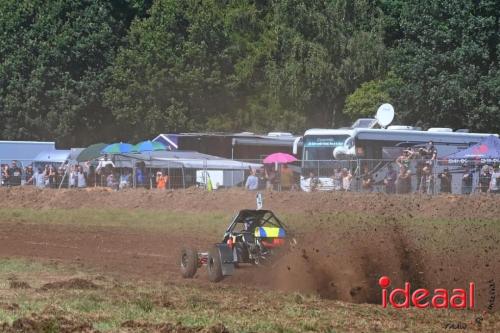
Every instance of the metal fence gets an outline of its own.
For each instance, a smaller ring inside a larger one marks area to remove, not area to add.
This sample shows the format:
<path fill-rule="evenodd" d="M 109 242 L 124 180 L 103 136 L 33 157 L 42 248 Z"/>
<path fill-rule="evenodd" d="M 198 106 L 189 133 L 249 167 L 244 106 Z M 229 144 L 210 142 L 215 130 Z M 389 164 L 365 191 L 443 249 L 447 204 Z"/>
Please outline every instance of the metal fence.
<path fill-rule="evenodd" d="M 447 165 L 446 161 L 430 160 L 340 160 L 298 161 L 287 165 L 265 164 L 260 160 L 233 161 L 233 169 L 214 169 L 204 160 L 181 160 L 150 163 L 135 160 L 125 161 L 121 159 L 122 167 L 100 166 L 96 163 L 82 163 L 78 164 L 45 162 L 16 161 L 22 174 L 14 177 L 5 168 L 12 168 L 12 161 L 0 161 L 2 168 L 0 179 L 2 186 L 36 186 L 40 188 L 65 188 L 108 187 L 118 190 L 128 188 L 167 189 L 176 189 L 196 187 L 212 190 L 235 187 L 245 188 L 247 178 L 253 172 L 257 178 L 257 190 L 267 189 L 278 191 L 342 191 L 365 192 L 383 192 L 391 194 L 422 193 L 432 195 L 442 193 L 465 194 L 487 191 L 489 185 L 481 175 L 481 171 L 492 166 L 472 165 L 468 169 L 462 165 Z"/>

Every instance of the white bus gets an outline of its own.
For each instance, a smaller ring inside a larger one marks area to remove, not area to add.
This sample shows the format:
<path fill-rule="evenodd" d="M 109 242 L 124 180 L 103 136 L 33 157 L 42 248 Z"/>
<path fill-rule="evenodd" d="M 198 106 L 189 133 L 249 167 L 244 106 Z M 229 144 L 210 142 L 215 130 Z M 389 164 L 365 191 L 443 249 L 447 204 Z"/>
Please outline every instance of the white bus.
<path fill-rule="evenodd" d="M 309 192 L 309 176 L 312 171 L 319 179 L 318 190 L 333 190 L 333 185 L 331 177 L 336 167 L 349 168 L 354 175 L 360 175 L 360 164 L 367 163 L 377 182 L 386 176 L 384 167 L 389 162 L 394 162 L 404 149 L 410 147 L 422 147 L 432 140 L 438 153 L 438 159 L 475 144 L 491 134 L 471 133 L 464 131 L 453 131 L 447 128 L 432 128 L 426 131 L 406 126 L 390 126 L 386 129 L 358 128 L 327 129 L 310 129 L 305 132 L 302 138 L 303 143 L 301 179 L 301 189 Z M 454 193 L 460 185 L 457 181 L 459 177 L 454 177 Z M 442 166 L 435 169 L 434 173 L 441 172 Z M 370 123 L 371 119 L 364 119 L 365 123 Z M 295 146 L 300 141 L 295 140 Z M 374 126 L 372 121 L 370 126 Z"/>

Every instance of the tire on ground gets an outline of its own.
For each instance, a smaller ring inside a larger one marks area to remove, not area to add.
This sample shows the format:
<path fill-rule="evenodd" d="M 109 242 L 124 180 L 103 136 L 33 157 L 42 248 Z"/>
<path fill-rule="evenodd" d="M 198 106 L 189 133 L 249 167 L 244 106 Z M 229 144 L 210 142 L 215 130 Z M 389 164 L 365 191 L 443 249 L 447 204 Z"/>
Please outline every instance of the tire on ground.
<path fill-rule="evenodd" d="M 198 253 L 196 249 L 190 248 L 183 248 L 181 251 L 181 273 L 183 278 L 193 278 L 197 270 L 198 264 Z"/>
<path fill-rule="evenodd" d="M 207 267 L 208 277 L 211 282 L 217 282 L 221 281 L 224 277 L 222 271 L 222 264 L 220 255 L 219 251 L 217 247 L 214 247 L 209 250 L 208 254 L 207 263 Z"/>

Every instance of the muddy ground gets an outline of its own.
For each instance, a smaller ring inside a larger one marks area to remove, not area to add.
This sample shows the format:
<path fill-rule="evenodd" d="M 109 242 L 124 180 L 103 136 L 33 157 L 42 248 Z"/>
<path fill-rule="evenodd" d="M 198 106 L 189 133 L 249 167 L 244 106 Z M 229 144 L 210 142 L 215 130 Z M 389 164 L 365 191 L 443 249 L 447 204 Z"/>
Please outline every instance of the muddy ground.
<path fill-rule="evenodd" d="M 500 270 L 500 196 L 389 196 L 382 194 L 291 193 L 265 193 L 264 205 L 278 214 L 295 214 L 305 217 L 308 227 L 296 231 L 298 244 L 272 266 L 259 269 L 244 267 L 234 276 L 225 280 L 223 284 L 316 293 L 323 297 L 358 303 L 380 303 L 380 288 L 377 283 L 379 276 L 386 275 L 392 279 L 394 287 L 402 287 L 405 281 L 412 282 L 412 288 L 466 288 L 470 281 L 476 282 L 476 299 L 478 307 L 487 308 L 491 298 L 490 282 L 495 280 L 498 291 Z M 177 234 L 113 227 L 91 227 L 38 224 L 36 220 L 19 223 L 4 221 L 0 218 L 0 257 L 20 257 L 76 264 L 124 278 L 132 277 L 143 279 L 166 280 L 176 283 L 187 283 L 179 278 L 178 265 L 178 251 L 186 243 L 203 249 L 217 240 L 194 234 Z M 0 190 L 0 201 L 3 208 L 68 209 L 85 207 L 98 209 L 119 208 L 124 210 L 145 209 L 166 213 L 170 211 L 202 213 L 208 211 L 227 213 L 229 218 L 238 209 L 255 207 L 255 193 L 233 190 L 209 193 L 196 190 L 172 191 L 149 191 L 135 190 L 112 192 L 104 189 L 76 190 L 40 190 L 22 188 Z M 202 284 L 207 283 L 204 273 L 200 272 L 191 283 Z M 350 214 L 347 218 L 338 219 L 339 214 Z"/>

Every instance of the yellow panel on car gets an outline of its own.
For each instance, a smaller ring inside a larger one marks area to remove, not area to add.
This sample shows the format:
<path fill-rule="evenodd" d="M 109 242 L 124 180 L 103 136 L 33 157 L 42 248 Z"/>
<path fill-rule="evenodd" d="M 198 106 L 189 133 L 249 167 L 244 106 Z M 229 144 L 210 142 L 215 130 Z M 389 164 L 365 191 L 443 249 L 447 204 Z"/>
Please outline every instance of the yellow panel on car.
<path fill-rule="evenodd" d="M 285 230 L 281 228 L 275 227 L 259 227 L 255 229 L 255 237 L 264 238 L 284 238 L 285 236 Z"/>

